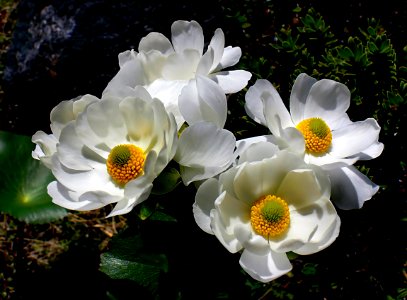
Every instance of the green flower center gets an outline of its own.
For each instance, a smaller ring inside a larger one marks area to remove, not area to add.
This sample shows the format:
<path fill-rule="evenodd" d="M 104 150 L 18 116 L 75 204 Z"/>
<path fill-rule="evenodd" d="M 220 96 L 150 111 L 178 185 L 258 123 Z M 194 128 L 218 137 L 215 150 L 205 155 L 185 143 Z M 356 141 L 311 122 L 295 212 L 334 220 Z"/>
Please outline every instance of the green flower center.
<path fill-rule="evenodd" d="M 117 166 L 122 166 L 126 164 L 129 160 L 131 155 L 128 145 L 119 145 L 115 147 L 112 150 L 110 154 L 112 163 L 116 165 Z"/>
<path fill-rule="evenodd" d="M 108 173 L 116 183 L 120 185 L 124 185 L 131 180 L 143 174 L 143 170 L 145 159 L 145 155 L 142 149 L 134 145 L 130 144 L 120 144 L 112 149 L 108 157 L 106 164 Z"/>
<path fill-rule="evenodd" d="M 274 237 L 278 236 L 284 233 L 288 228 L 290 221 L 290 215 L 288 205 L 284 200 L 279 197 L 272 195 L 266 195 L 257 200 L 251 207 L 251 225 L 255 232 L 267 238 Z"/>
<path fill-rule="evenodd" d="M 330 129 L 323 119 L 317 118 L 310 118 L 304 120 L 299 123 L 296 127 L 303 135 L 305 140 L 306 151 L 310 153 L 318 154 L 322 154 L 328 151 L 332 141 L 332 134 Z"/>
<path fill-rule="evenodd" d="M 318 137 L 322 139 L 326 137 L 330 132 L 330 130 L 326 123 L 321 119 L 319 118 L 311 118 L 309 124 L 309 128 L 311 131 L 313 133 Z"/>
<path fill-rule="evenodd" d="M 264 204 L 264 205 L 261 210 L 261 215 L 262 213 L 263 218 L 269 222 L 277 222 L 281 220 L 283 218 L 284 214 L 284 207 L 280 202 L 274 201 L 269 201 Z"/>

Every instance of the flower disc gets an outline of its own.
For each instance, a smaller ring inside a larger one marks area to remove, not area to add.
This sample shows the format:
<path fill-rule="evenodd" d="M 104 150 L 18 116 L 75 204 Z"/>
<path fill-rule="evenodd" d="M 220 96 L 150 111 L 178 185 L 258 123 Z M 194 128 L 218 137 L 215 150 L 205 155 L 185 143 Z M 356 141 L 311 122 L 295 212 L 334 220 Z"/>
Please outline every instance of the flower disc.
<path fill-rule="evenodd" d="M 326 123 L 322 119 L 318 118 L 311 118 L 303 120 L 295 127 L 303 134 L 305 141 L 306 151 L 312 153 L 321 154 L 327 152 L 331 144 L 332 138 L 332 134 L 330 129 Z"/>
<path fill-rule="evenodd" d="M 120 185 L 124 185 L 131 180 L 143 174 L 143 169 L 145 158 L 144 153 L 142 149 L 134 145 L 130 144 L 120 144 L 112 149 L 108 157 L 106 164 L 108 173 L 116 183 Z"/>
<path fill-rule="evenodd" d="M 286 202 L 282 199 L 273 195 L 267 195 L 262 197 L 255 202 L 251 208 L 251 224 L 255 232 L 267 238 L 279 236 L 287 230 L 290 222 L 290 215 L 288 206 Z"/>

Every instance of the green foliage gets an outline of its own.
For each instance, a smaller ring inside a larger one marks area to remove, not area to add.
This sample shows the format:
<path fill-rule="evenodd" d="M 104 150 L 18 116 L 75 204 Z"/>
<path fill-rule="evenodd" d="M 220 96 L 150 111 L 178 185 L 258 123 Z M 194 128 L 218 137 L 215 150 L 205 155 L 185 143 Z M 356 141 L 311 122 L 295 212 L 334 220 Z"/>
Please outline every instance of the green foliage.
<path fill-rule="evenodd" d="M 37 160 L 33 159 L 31 155 L 34 145 L 31 141 L 31 137 L 5 132 L 0 132 L 0 176 L 2 179 L 0 182 L 0 210 L 11 215 L 20 220 L 31 223 L 44 223 L 59 219 L 66 215 L 66 210 L 52 203 L 50 197 L 47 193 L 47 186 L 54 178 L 51 172 Z"/>
<path fill-rule="evenodd" d="M 359 29 L 359 34 L 350 35 L 347 40 L 339 40 L 331 31 L 320 14 L 311 7 L 300 19 L 301 24 L 296 27 L 289 27 L 283 26 L 276 35 L 277 40 L 272 46 L 277 52 L 278 56 L 276 60 L 279 65 L 277 69 L 279 73 L 282 69 L 290 75 L 291 83 L 299 74 L 304 72 L 316 78 L 329 78 L 346 84 L 352 93 L 352 100 L 356 105 L 353 112 L 354 116 L 364 115 L 368 116 L 372 115 L 380 119 L 380 110 L 387 112 L 394 109 L 403 104 L 406 97 L 406 72 L 405 61 L 406 49 L 399 61 L 396 52 L 386 32 L 377 20 L 372 18 L 368 20 L 366 29 Z M 364 103 L 363 112 L 357 106 Z"/>
<path fill-rule="evenodd" d="M 144 202 L 139 205 L 136 209 L 138 212 L 139 219 L 143 221 L 147 219 L 157 221 L 172 222 L 176 222 L 177 220 L 173 217 L 166 213 L 164 208 L 157 202 L 151 197 L 150 197 L 149 201 Z"/>
<path fill-rule="evenodd" d="M 158 294 L 160 274 L 168 272 L 168 262 L 166 256 L 160 253 L 155 253 L 146 247 L 141 236 L 140 235 L 126 237 L 118 236 L 113 239 L 111 243 L 111 250 L 102 254 L 101 257 L 100 271 L 106 274 L 112 279 L 129 280 L 133 281 L 150 292 L 154 297 L 158 298 Z"/>
<path fill-rule="evenodd" d="M 305 263 L 302 268 L 301 272 L 305 275 L 313 275 L 317 274 L 317 264 L 311 263 Z"/>
<path fill-rule="evenodd" d="M 152 194 L 158 195 L 162 195 L 170 192 L 176 188 L 181 182 L 181 178 L 180 174 L 176 168 L 171 166 L 167 166 L 164 171 L 159 174 L 159 175 L 154 181 L 153 187 Z"/>

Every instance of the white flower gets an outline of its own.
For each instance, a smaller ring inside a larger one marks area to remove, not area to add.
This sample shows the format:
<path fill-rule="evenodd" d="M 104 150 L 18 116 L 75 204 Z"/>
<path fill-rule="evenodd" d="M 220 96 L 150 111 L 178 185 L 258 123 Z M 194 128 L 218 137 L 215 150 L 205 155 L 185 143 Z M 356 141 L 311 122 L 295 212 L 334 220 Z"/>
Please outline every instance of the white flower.
<path fill-rule="evenodd" d="M 260 160 L 258 156 L 262 156 L 263 148 L 255 146 L 256 149 L 243 155 L 247 160 L 221 174 L 218 179 L 212 178 L 201 184 L 197 192 L 193 209 L 195 220 L 202 230 L 216 236 L 226 249 L 233 253 L 241 251 L 240 264 L 247 273 L 257 280 L 264 282 L 270 281 L 290 271 L 292 267 L 287 257 L 286 252 L 292 251 L 298 254 L 309 254 L 317 252 L 329 246 L 339 234 L 340 220 L 330 199 L 330 183 L 324 172 L 317 166 L 307 165 L 300 156 L 284 150 L 276 152 L 273 157 Z"/>
<path fill-rule="evenodd" d="M 98 98 L 91 95 L 84 95 L 84 96 L 70 100 L 63 101 L 53 108 L 50 115 L 51 127 L 52 134 L 47 134 L 42 131 L 37 131 L 32 138 L 32 142 L 36 144 L 36 147 L 32 153 L 32 157 L 41 161 L 46 166 L 50 169 L 52 164 L 51 160 L 53 155 L 56 151 L 57 144 L 62 130 L 69 122 L 76 119 L 79 113 L 80 113 L 85 109 L 88 104 L 99 100 Z"/>
<path fill-rule="evenodd" d="M 221 70 L 234 65 L 240 60 L 241 52 L 239 47 L 225 47 L 225 38 L 222 30 L 218 28 L 204 53 L 204 37 L 202 27 L 195 21 L 184 21 L 180 20 L 173 23 L 171 29 L 171 41 L 161 33 L 153 32 L 141 39 L 137 52 L 133 50 L 124 52 L 119 55 L 120 70 L 107 86 L 104 93 L 121 96 L 138 85 L 144 86 L 152 96 L 161 100 L 169 112 L 174 113 L 179 129 L 186 118 L 180 110 L 178 100 L 183 88 L 187 86 L 192 85 L 189 89 L 189 95 L 193 94 L 190 89 L 198 91 L 213 89 L 208 81 L 203 80 L 199 81 L 199 77 L 209 78 L 219 86 L 223 93 L 233 93 L 239 91 L 246 86 L 251 76 L 249 72 L 241 70 L 223 71 Z M 196 101 L 195 98 L 189 101 Z M 220 114 L 225 109 L 221 109 Z"/>
<path fill-rule="evenodd" d="M 182 179 L 185 185 L 187 185 L 194 181 L 203 180 L 217 175 L 227 169 L 234 161 L 236 157 L 234 152 L 236 143 L 234 135 L 229 131 L 218 127 L 212 123 L 204 122 L 198 122 L 183 130 L 180 137 L 177 151 L 174 160 L 179 162 Z"/>
<path fill-rule="evenodd" d="M 380 155 L 383 150 L 383 144 L 378 141 L 380 127 L 374 118 L 369 118 L 363 121 L 352 122 L 346 112 L 350 104 L 350 92 L 346 86 L 336 81 L 325 79 L 317 80 L 305 74 L 299 74 L 293 86 L 290 98 L 290 113 L 286 108 L 276 89 L 266 80 L 259 80 L 247 91 L 245 107 L 247 114 L 259 123 L 268 127 L 274 137 L 274 141 L 283 149 L 288 147 L 291 151 L 302 153 L 306 162 L 321 166 L 329 173 L 333 187 L 333 199 L 338 206 L 344 209 L 359 208 L 377 192 L 378 187 L 364 175 L 351 166 L 358 160 L 372 159 Z M 351 182 L 352 188 L 343 193 L 339 191 L 349 186 L 346 182 Z"/>
<path fill-rule="evenodd" d="M 51 170 L 57 181 L 49 183 L 48 192 L 55 203 L 68 209 L 79 210 L 88 210 L 97 209 L 112 203 L 116 203 L 109 216 L 127 213 L 135 206 L 148 198 L 154 180 L 171 160 L 175 154 L 177 143 L 177 128 L 174 117 L 168 114 L 163 105 L 159 100 L 151 98 L 144 88 L 139 87 L 134 90 L 134 96 L 122 99 L 109 96 L 99 101 L 90 101 L 80 114 L 60 116 L 59 120 L 70 120 L 60 128 L 58 124 L 52 123 L 51 128 L 59 127 L 61 131 L 54 136 L 58 141 L 56 147 L 56 151 L 51 158 Z M 64 114 L 69 110 L 60 110 Z"/>

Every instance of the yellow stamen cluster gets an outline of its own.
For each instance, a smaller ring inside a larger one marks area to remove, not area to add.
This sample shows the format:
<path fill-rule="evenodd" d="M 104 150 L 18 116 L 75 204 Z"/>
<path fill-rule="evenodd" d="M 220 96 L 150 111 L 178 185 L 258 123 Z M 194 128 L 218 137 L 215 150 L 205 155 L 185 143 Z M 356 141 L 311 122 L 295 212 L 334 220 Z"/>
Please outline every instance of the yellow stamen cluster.
<path fill-rule="evenodd" d="M 267 238 L 279 236 L 287 230 L 290 222 L 290 216 L 289 209 L 287 204 L 284 200 L 279 197 L 272 195 L 266 195 L 257 200 L 251 207 L 251 225 L 255 232 Z"/>
<path fill-rule="evenodd" d="M 296 127 L 303 135 L 305 140 L 306 147 L 306 151 L 310 153 L 318 154 L 322 154 L 328 151 L 332 141 L 332 134 L 330 129 L 326 123 L 322 119 L 318 118 L 310 118 L 304 120 L 299 123 Z"/>
<path fill-rule="evenodd" d="M 108 173 L 116 183 L 120 185 L 124 185 L 131 180 L 143 174 L 143 170 L 145 159 L 145 155 L 142 149 L 134 145 L 130 144 L 120 144 L 112 149 L 108 157 L 106 164 Z"/>

